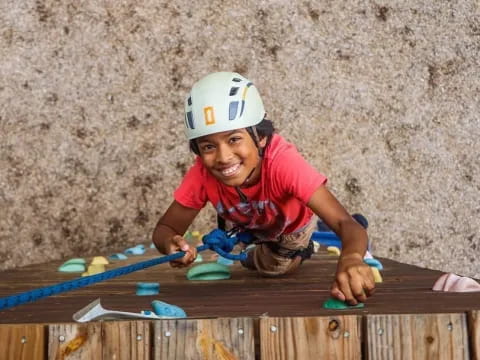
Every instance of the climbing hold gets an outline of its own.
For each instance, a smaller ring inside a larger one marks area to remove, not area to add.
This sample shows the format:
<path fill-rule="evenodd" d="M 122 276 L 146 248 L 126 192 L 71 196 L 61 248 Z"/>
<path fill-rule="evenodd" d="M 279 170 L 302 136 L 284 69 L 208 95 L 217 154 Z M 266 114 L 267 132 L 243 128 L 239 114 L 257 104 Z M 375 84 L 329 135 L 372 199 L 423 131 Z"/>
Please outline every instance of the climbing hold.
<path fill-rule="evenodd" d="M 383 266 L 380 261 L 374 258 L 365 258 L 364 261 L 367 264 L 371 267 L 374 267 L 378 269 L 379 270 L 383 270 Z"/>
<path fill-rule="evenodd" d="M 203 261 L 203 257 L 201 256 L 202 255 L 197 253 L 197 256 L 195 260 L 194 259 L 194 263 L 202 262 Z"/>
<path fill-rule="evenodd" d="M 85 260 L 81 258 L 74 258 L 68 260 L 61 265 L 58 269 L 59 272 L 65 272 L 69 273 L 80 272 L 84 272 L 85 270 Z"/>
<path fill-rule="evenodd" d="M 151 249 L 155 249 L 156 247 L 154 243 L 152 242 L 150 246 Z"/>
<path fill-rule="evenodd" d="M 174 318 L 183 318 L 187 317 L 185 311 L 181 308 L 177 306 L 166 303 L 158 300 L 155 300 L 151 303 L 154 313 L 159 316 L 166 316 Z"/>
<path fill-rule="evenodd" d="M 382 283 L 383 281 L 383 280 L 378 268 L 374 267 L 370 267 L 373 273 L 375 283 Z"/>
<path fill-rule="evenodd" d="M 229 279 L 231 275 L 229 267 L 223 264 L 215 263 L 203 263 L 197 265 L 193 267 L 188 271 L 186 276 L 188 280 L 218 280 Z"/>
<path fill-rule="evenodd" d="M 73 258 L 64 262 L 58 269 L 58 271 L 63 272 L 80 272 L 85 270 L 85 265 L 86 263 L 85 259 L 81 258 Z M 83 270 L 77 270 L 82 268 L 83 266 Z"/>
<path fill-rule="evenodd" d="M 117 253 L 117 254 L 110 255 L 108 258 L 111 260 L 124 260 L 128 258 L 127 256 L 121 253 Z"/>
<path fill-rule="evenodd" d="M 218 260 L 217 258 L 217 263 L 229 266 L 233 265 L 234 261 L 230 259 L 225 258 L 219 255 Z"/>
<path fill-rule="evenodd" d="M 157 295 L 159 294 L 159 287 L 160 287 L 159 283 L 151 282 L 138 282 L 137 285 L 136 295 L 140 296 Z"/>
<path fill-rule="evenodd" d="M 437 280 L 433 286 L 432 290 L 436 291 L 455 292 L 471 292 L 480 291 L 480 284 L 472 278 L 459 276 L 453 273 L 445 273 Z"/>
<path fill-rule="evenodd" d="M 141 244 L 134 247 L 128 249 L 124 251 L 125 254 L 130 255 L 141 255 L 145 253 L 145 249 L 144 245 Z"/>
<path fill-rule="evenodd" d="M 109 264 L 108 260 L 105 257 L 101 256 L 96 256 L 92 259 L 91 264 L 92 265 L 102 264 L 104 265 Z"/>
<path fill-rule="evenodd" d="M 359 303 L 356 305 L 349 305 L 346 303 L 342 301 L 335 298 L 329 298 L 322 304 L 323 308 L 328 309 L 334 309 L 338 310 L 347 309 L 364 308 L 364 304 L 363 303 Z"/>
<path fill-rule="evenodd" d="M 314 253 L 317 253 L 320 249 L 320 244 L 318 242 L 314 241 L 313 240 Z"/>
<path fill-rule="evenodd" d="M 331 255 L 339 256 L 340 254 L 340 249 L 338 247 L 334 246 L 328 246 L 327 249 L 328 254 Z"/>
<path fill-rule="evenodd" d="M 103 264 L 93 264 L 89 265 L 87 270 L 86 272 L 81 275 L 83 276 L 87 276 L 101 273 L 105 271 L 105 265 Z"/>

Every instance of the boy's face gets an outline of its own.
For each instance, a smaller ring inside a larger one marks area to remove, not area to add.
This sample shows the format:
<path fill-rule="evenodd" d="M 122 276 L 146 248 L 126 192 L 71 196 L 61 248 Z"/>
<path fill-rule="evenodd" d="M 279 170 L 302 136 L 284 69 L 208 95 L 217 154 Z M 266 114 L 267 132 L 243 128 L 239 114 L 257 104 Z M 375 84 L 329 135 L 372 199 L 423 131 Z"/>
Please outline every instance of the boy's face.
<path fill-rule="evenodd" d="M 255 184 L 259 180 L 261 171 L 261 160 L 258 153 L 258 149 L 255 144 L 252 138 L 245 128 L 235 130 L 222 132 L 201 137 L 196 140 L 198 145 L 200 156 L 205 166 L 213 176 L 223 183 L 228 186 L 245 187 Z M 259 146 L 264 147 L 266 143 L 266 137 L 260 140 Z"/>

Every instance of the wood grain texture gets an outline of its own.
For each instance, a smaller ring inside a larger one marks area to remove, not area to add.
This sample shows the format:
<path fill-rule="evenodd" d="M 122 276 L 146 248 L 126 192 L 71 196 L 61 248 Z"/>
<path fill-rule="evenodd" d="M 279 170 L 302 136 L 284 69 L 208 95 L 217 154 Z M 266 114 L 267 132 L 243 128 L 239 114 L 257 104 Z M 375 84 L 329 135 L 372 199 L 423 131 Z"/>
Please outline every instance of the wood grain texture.
<path fill-rule="evenodd" d="M 306 317 L 284 318 L 261 318 L 260 323 L 260 347 L 262 360 L 280 360 L 339 359 L 361 359 L 361 344 L 360 317 L 353 315 L 341 315 L 333 317 Z"/>
<path fill-rule="evenodd" d="M 95 322 L 85 324 L 70 323 L 52 324 L 48 326 L 48 358 L 52 360 L 75 360 L 102 359 L 102 340 L 101 323 Z"/>
<path fill-rule="evenodd" d="M 468 336 L 466 314 L 423 314 L 407 315 L 367 315 L 366 320 L 366 358 L 371 360 L 382 359 L 398 359 L 421 360 L 439 359 L 452 360 L 469 359 Z"/>
<path fill-rule="evenodd" d="M 0 326 L 0 359 L 11 360 L 11 359 L 20 360 L 41 360 L 46 359 L 46 345 L 45 326 L 38 324 L 18 324 L 14 325 L 6 325 Z"/>
<path fill-rule="evenodd" d="M 189 320 L 184 319 L 174 320 L 166 320 L 154 322 L 154 358 L 163 360 L 174 359 L 196 360 L 200 359 L 223 360 L 255 360 L 253 320 L 246 318 L 221 318 L 219 319 L 211 319 Z"/>
<path fill-rule="evenodd" d="M 151 352 L 150 331 L 150 322 L 146 321 L 110 321 L 102 323 L 102 331 L 103 359 L 129 360 L 149 360 Z"/>
<path fill-rule="evenodd" d="M 255 272 L 247 270 L 237 263 L 231 266 L 232 279 L 219 281 L 187 281 L 185 269 L 174 269 L 164 264 L 116 278 L 83 288 L 43 299 L 0 312 L 0 323 L 50 323 L 71 322 L 73 313 L 100 297 L 105 308 L 116 310 L 138 312 L 143 309 L 150 309 L 155 296 L 135 296 L 137 282 L 151 282 L 153 278 L 161 284 L 161 300 L 182 307 L 191 318 L 258 317 L 266 313 L 272 317 L 337 316 L 337 311 L 322 309 L 322 304 L 329 296 L 329 289 L 335 273 L 337 259 L 321 251 L 303 263 L 297 272 L 280 278 L 262 278 Z M 348 310 L 347 314 L 455 313 L 480 309 L 480 293 L 450 293 L 431 291 L 432 286 L 442 273 L 381 258 L 384 268 L 382 275 L 384 282 L 378 285 L 374 296 L 368 300 L 364 309 Z M 0 297 L 75 278 L 78 274 L 59 273 L 56 268 L 63 262 L 53 262 L 0 273 Z M 145 254 L 107 265 L 107 270 L 159 256 L 152 248 Z M 204 257 L 208 259 L 208 251 Z"/>
<path fill-rule="evenodd" d="M 480 360 L 480 311 L 471 311 L 468 313 L 469 333 L 470 342 L 472 353 L 472 360 Z"/>

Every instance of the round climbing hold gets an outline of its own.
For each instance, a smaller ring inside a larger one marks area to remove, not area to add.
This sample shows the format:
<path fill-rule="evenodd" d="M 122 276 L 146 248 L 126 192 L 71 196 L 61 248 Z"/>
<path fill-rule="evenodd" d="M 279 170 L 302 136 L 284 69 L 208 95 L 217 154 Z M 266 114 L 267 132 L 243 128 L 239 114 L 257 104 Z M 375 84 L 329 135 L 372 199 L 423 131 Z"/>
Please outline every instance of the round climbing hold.
<path fill-rule="evenodd" d="M 192 267 L 187 273 L 187 280 L 218 280 L 229 279 L 231 276 L 229 267 L 223 264 L 217 263 L 203 263 Z"/>
<path fill-rule="evenodd" d="M 136 295 L 139 296 L 159 295 L 159 290 L 160 286 L 159 283 L 151 282 L 138 282 L 137 285 Z"/>
<path fill-rule="evenodd" d="M 349 305 L 346 303 L 340 300 L 333 298 L 329 298 L 322 304 L 323 308 L 328 309 L 333 309 L 338 310 L 349 309 L 362 308 L 364 307 L 364 303 L 359 303 L 356 305 Z"/>

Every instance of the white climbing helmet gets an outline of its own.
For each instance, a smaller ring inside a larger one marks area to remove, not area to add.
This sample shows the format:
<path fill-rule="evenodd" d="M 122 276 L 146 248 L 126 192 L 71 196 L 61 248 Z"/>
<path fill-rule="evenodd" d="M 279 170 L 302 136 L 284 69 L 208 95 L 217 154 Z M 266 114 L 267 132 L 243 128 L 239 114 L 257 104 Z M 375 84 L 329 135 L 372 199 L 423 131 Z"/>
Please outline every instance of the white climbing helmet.
<path fill-rule="evenodd" d="M 185 101 L 185 121 L 186 135 L 189 140 L 210 134 L 253 126 L 261 122 L 265 116 L 265 112 L 263 103 L 256 87 L 247 79 L 238 73 L 230 72 L 216 72 L 206 76 L 194 84 L 190 92 Z"/>

